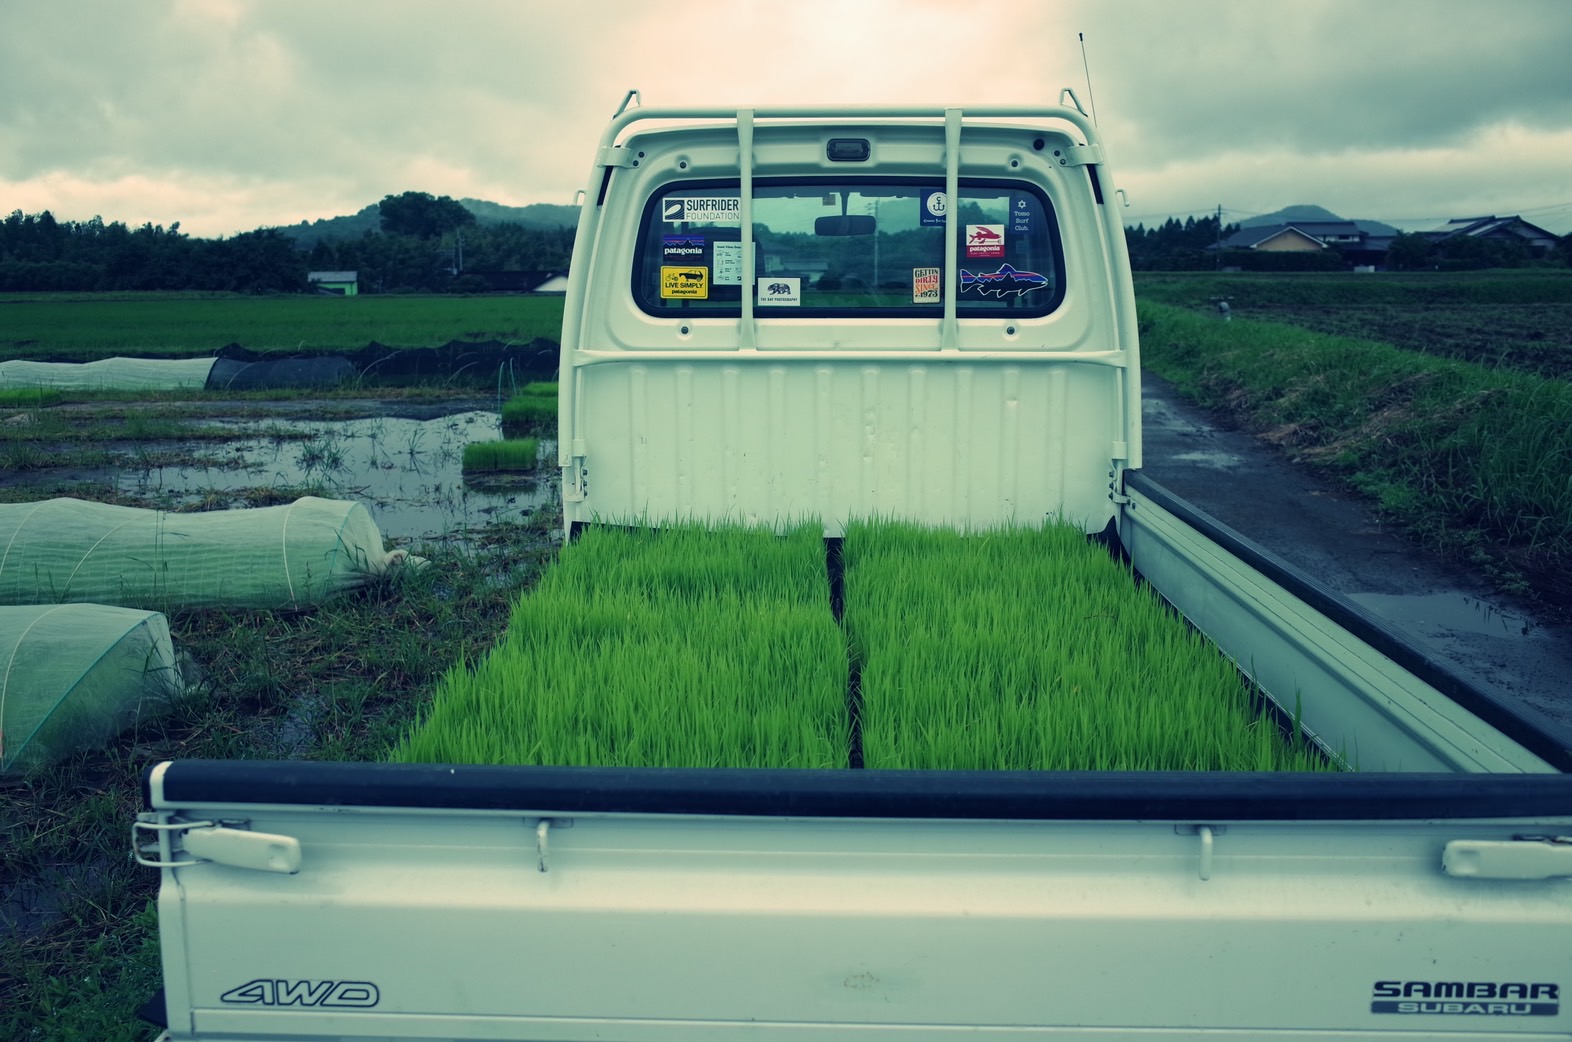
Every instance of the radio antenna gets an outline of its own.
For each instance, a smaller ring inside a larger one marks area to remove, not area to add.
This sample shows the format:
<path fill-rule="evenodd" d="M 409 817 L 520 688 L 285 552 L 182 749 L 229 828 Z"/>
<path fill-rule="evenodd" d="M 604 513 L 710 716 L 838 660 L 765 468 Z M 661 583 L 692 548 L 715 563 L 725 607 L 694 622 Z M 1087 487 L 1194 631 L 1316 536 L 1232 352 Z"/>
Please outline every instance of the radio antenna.
<path fill-rule="evenodd" d="M 1090 76 L 1084 37 L 1084 33 L 1078 32 L 1078 36 L 1082 53 L 1084 69 L 1087 83 L 1088 100 L 1091 107 L 1094 126 L 1098 125 L 1097 120 L 1095 102 Z"/>

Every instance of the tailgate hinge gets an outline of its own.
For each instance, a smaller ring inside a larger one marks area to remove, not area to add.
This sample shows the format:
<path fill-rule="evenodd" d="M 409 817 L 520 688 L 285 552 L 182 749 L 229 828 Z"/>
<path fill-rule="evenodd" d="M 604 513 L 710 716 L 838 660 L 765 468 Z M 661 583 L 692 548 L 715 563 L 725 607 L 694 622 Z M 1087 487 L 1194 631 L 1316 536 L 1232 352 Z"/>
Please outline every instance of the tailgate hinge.
<path fill-rule="evenodd" d="M 1518 880 L 1541 880 L 1572 877 L 1572 836 L 1520 835 L 1509 841 L 1459 840 L 1448 842 L 1443 849 L 1442 866 L 1447 875 L 1460 878 Z"/>
<path fill-rule="evenodd" d="M 562 494 L 566 502 L 581 502 L 585 500 L 588 492 L 587 469 L 587 445 L 583 438 L 575 438 L 571 443 L 571 452 L 568 469 L 563 484 Z"/>
<path fill-rule="evenodd" d="M 633 152 L 624 146 L 613 145 L 601 148 L 597 154 L 595 165 L 599 167 L 631 168 L 637 166 L 639 161 L 639 155 Z"/>
<path fill-rule="evenodd" d="M 1054 150 L 1054 158 L 1057 164 L 1062 167 L 1075 167 L 1091 165 L 1100 165 L 1104 162 L 1101 145 L 1096 144 L 1087 145 L 1072 145 Z"/>
<path fill-rule="evenodd" d="M 248 822 L 243 820 L 155 821 L 150 814 L 144 816 L 147 820 L 138 820 L 132 825 L 133 856 L 137 863 L 146 867 L 165 868 L 187 867 L 209 862 L 247 869 L 285 874 L 298 874 L 301 864 L 300 841 L 294 837 L 250 831 Z M 143 830 L 157 836 L 157 844 L 143 846 L 140 834 Z M 175 860 L 177 840 L 182 844 L 186 859 Z"/>

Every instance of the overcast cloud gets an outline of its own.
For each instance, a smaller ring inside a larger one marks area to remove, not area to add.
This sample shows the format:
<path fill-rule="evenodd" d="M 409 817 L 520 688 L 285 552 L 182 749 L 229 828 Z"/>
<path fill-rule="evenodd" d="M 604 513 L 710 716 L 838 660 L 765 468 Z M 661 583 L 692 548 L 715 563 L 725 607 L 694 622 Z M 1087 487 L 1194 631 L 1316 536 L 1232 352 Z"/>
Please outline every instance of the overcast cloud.
<path fill-rule="evenodd" d="M 1457 216 L 1517 213 L 1558 233 L 1572 232 L 1572 3 L 1567 0 L 1093 0 L 1046 3 L 1023 0 L 771 0 L 767 2 L 464 0 L 0 0 L 0 212 L 52 210 L 60 219 L 150 221 L 207 237 L 353 212 L 387 194 L 413 190 L 513 204 L 569 201 L 584 181 L 598 134 L 628 88 L 639 88 L 645 104 L 918 103 L 1053 103 L 1064 85 L 1094 103 L 1117 184 L 1128 190 L 1130 223 L 1224 208 L 1230 221 L 1295 203 L 1318 203 L 1346 217 L 1385 219 L 1413 228 Z M 1076 33 L 1085 33 L 1093 92 L 1089 92 Z"/>

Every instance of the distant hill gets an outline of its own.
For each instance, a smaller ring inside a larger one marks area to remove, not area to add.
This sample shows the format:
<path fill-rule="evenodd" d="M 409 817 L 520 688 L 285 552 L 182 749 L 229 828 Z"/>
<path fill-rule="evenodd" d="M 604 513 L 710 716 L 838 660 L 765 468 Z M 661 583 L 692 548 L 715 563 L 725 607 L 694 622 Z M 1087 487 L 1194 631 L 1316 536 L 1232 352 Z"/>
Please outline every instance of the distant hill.
<path fill-rule="evenodd" d="M 1285 224 L 1297 222 L 1332 222 L 1350 220 L 1369 236 L 1396 236 L 1400 229 L 1379 221 L 1364 219 L 1346 219 L 1322 207 L 1312 204 L 1294 204 L 1271 213 L 1243 219 L 1237 223 L 1242 228 Z"/>
<path fill-rule="evenodd" d="M 578 206 L 543 203 L 532 204 L 521 207 L 508 206 L 486 201 L 465 198 L 458 201 L 475 216 L 480 224 L 516 223 L 537 227 L 576 227 L 580 211 Z"/>
<path fill-rule="evenodd" d="M 514 207 L 476 199 L 460 199 L 460 203 L 473 214 L 481 225 L 514 223 L 543 228 L 576 227 L 579 215 L 578 206 L 543 203 Z M 339 240 L 359 238 L 369 231 L 380 231 L 379 203 L 373 203 L 354 214 L 285 226 L 278 229 L 305 249 L 324 239 Z"/>

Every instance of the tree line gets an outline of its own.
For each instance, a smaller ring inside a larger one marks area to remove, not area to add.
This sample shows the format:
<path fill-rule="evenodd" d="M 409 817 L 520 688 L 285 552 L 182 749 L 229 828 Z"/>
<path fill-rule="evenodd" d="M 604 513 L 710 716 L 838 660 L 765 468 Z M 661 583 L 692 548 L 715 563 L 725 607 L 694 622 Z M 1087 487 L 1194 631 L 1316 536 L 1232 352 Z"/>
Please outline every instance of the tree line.
<path fill-rule="evenodd" d="M 58 220 L 48 211 L 30 216 L 17 209 L 0 222 L 0 292 L 181 290 L 268 293 L 307 292 L 309 271 L 357 271 L 362 292 L 483 292 L 489 285 L 477 272 L 566 271 L 572 250 L 574 229 L 509 222 L 480 223 L 468 209 L 449 197 L 411 191 L 385 197 L 378 206 L 379 227 L 354 237 L 320 239 L 309 245 L 298 228 L 261 228 L 226 238 L 204 239 L 182 234 L 178 221 L 167 229 L 149 223 L 133 229 L 120 222 Z M 1206 270 L 1238 263 L 1244 250 L 1218 252 L 1215 246 L 1240 228 L 1209 216 L 1125 228 L 1132 269 L 1153 271 Z M 1406 233 L 1392 243 L 1387 265 L 1394 270 L 1452 270 L 1521 266 L 1531 261 L 1525 246 L 1459 236 L 1442 242 Z M 1345 266 L 1334 249 L 1321 254 L 1273 255 L 1335 270 Z M 1552 263 L 1572 264 L 1572 238 L 1564 238 Z"/>
<path fill-rule="evenodd" d="M 355 270 L 365 292 L 440 292 L 485 289 L 486 283 L 465 272 L 567 270 L 574 233 L 573 228 L 538 227 L 517 223 L 479 224 L 468 210 L 449 197 L 407 192 L 385 197 L 380 204 L 380 228 L 355 238 L 321 240 L 307 247 L 287 228 L 262 228 L 228 237 L 204 239 L 182 233 L 178 221 L 167 228 L 149 223 L 133 229 L 121 222 L 57 220 L 50 211 L 30 215 L 16 209 L 0 223 L 0 292 L 185 290 L 254 293 L 308 292 L 308 271 Z"/>

